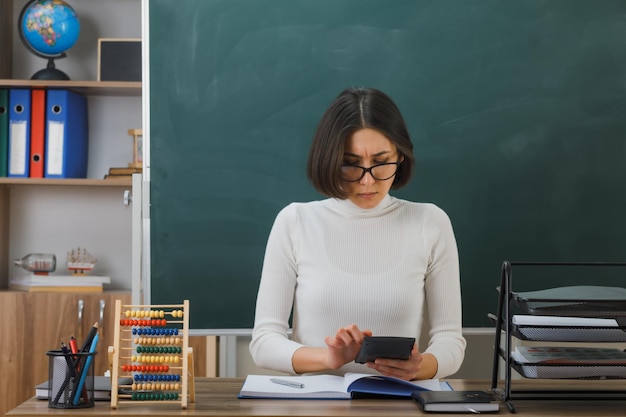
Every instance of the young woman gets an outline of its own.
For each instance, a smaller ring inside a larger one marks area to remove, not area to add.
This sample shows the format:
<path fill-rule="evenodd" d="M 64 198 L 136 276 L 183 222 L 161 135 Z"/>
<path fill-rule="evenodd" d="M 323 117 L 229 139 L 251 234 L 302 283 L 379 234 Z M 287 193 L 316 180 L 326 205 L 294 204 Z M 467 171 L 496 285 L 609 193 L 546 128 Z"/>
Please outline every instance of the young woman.
<path fill-rule="evenodd" d="M 311 145 L 306 173 L 316 189 L 329 198 L 319 201 L 289 204 L 277 216 L 268 239 L 257 300 L 255 322 L 250 350 L 257 366 L 290 373 L 330 373 L 361 372 L 378 373 L 407 380 L 445 377 L 457 371 L 463 360 L 466 343 L 462 331 L 458 252 L 451 223 L 447 215 L 436 205 L 412 202 L 392 197 L 388 192 L 408 184 L 415 161 L 412 142 L 399 109 L 387 95 L 376 89 L 351 88 L 343 91 L 333 102 L 320 120 Z M 430 340 L 426 346 L 414 346 L 409 360 L 377 359 L 364 365 L 353 362 L 365 336 L 402 336 L 419 338 L 427 316 Z M 293 330 L 292 337 L 288 337 L 290 316 Z"/>

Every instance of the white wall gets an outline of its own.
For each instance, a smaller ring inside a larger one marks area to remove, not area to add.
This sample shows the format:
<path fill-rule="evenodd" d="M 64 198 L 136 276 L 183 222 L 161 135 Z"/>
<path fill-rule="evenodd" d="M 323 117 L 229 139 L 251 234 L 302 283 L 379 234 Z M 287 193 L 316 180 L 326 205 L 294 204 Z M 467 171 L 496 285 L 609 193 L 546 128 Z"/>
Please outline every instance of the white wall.
<path fill-rule="evenodd" d="M 472 329 L 464 329 L 464 335 L 467 341 L 466 355 L 460 370 L 449 378 L 483 379 L 489 383 L 492 377 L 493 367 L 494 341 L 494 328 L 474 328 Z M 278 374 L 255 366 L 249 353 L 248 346 L 251 337 L 245 336 L 238 336 L 236 346 L 236 372 L 228 376 L 237 376 L 244 377 L 249 374 Z M 527 346 L 548 346 L 587 347 L 610 348 L 626 350 L 626 343 L 599 343 L 579 342 L 575 343 L 563 342 L 539 342 L 521 341 L 513 338 L 511 349 L 514 350 L 516 346 L 522 345 Z M 499 358 L 498 371 L 499 380 L 503 381 L 505 376 L 504 361 Z M 513 371 L 511 377 L 516 380 L 525 378 Z M 504 350 L 504 336 L 500 344 Z"/>

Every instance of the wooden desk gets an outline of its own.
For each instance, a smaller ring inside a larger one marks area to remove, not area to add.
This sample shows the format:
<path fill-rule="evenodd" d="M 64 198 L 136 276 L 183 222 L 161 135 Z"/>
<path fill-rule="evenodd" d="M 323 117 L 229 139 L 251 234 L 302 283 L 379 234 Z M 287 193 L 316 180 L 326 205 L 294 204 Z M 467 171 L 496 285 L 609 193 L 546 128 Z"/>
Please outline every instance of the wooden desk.
<path fill-rule="evenodd" d="M 88 416 L 117 416 L 121 417 L 152 416 L 239 416 L 243 417 L 256 416 L 293 416 L 324 417 L 333 416 L 342 417 L 355 416 L 398 417 L 413 417 L 423 414 L 416 404 L 409 400 L 283 400 L 237 399 L 237 394 L 242 384 L 242 378 L 196 378 L 196 402 L 190 404 L 186 410 L 180 409 L 180 404 L 144 405 L 121 403 L 117 410 L 111 410 L 109 402 L 96 402 L 95 408 L 75 410 L 51 409 L 47 407 L 47 401 L 30 399 L 8 413 L 7 416 Z M 599 417 L 618 416 L 623 417 L 626 412 L 626 394 L 623 401 L 574 400 L 570 401 L 514 401 L 518 414 L 510 414 L 504 404 L 501 408 L 500 415 L 523 416 L 590 416 Z M 598 381 L 588 382 L 572 381 L 560 382 L 523 380 L 515 383 L 514 387 L 529 389 L 579 388 L 594 387 L 589 389 L 626 389 L 626 384 L 623 380 L 615 381 Z M 482 381 L 448 380 L 455 390 L 468 389 L 489 389 L 490 382 Z"/>

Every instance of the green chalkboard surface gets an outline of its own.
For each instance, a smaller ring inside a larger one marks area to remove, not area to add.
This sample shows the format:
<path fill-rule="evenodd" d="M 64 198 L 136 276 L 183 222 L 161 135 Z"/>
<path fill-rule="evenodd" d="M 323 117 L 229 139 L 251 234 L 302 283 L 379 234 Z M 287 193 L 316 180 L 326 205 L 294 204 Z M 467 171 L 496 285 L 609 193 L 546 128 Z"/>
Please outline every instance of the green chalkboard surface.
<path fill-rule="evenodd" d="M 320 199 L 305 177 L 305 163 L 310 140 L 320 115 L 339 92 L 349 85 L 381 88 L 394 98 L 405 116 L 415 145 L 417 168 L 411 184 L 394 195 L 411 200 L 436 203 L 450 215 L 459 246 L 465 327 L 492 326 L 485 316 L 496 308 L 501 261 L 622 261 L 626 259 L 626 2 L 622 0 L 522 0 L 153 0 L 149 2 L 150 110 L 151 302 L 170 303 L 190 299 L 192 329 L 249 329 L 253 326 L 254 306 L 267 236 L 277 212 L 290 202 Z M 587 269 L 583 272 L 533 272 L 515 281 L 521 291 L 579 283 L 623 285 L 625 275 L 620 271 L 605 276 Z"/>

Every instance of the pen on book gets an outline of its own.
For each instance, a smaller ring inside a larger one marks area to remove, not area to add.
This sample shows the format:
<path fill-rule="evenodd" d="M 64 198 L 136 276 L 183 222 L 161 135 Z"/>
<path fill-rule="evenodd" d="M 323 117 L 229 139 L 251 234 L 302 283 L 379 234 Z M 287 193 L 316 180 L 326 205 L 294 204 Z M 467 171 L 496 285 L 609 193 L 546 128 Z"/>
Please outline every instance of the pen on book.
<path fill-rule="evenodd" d="M 282 379 L 272 378 L 271 377 L 270 381 L 276 384 L 287 386 L 292 388 L 296 388 L 300 389 L 304 388 L 304 384 L 299 382 L 291 381 Z"/>

